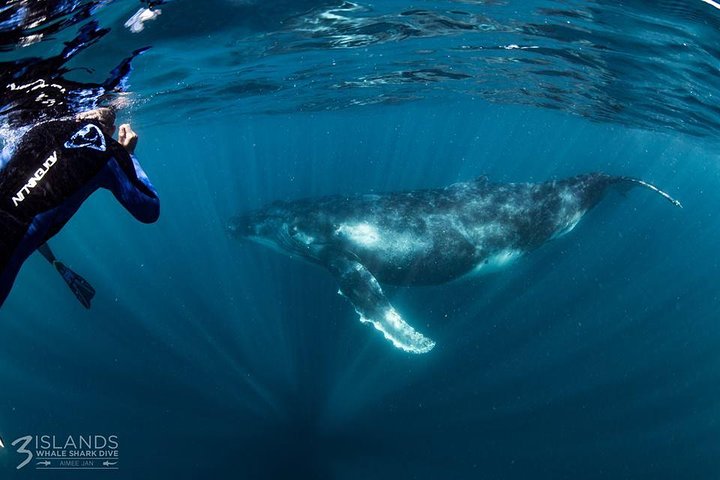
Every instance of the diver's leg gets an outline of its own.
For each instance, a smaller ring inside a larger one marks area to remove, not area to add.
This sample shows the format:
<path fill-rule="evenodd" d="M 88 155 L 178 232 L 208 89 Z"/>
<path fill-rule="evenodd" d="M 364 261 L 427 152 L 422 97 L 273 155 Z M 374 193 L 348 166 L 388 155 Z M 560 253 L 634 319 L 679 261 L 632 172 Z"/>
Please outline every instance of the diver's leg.
<path fill-rule="evenodd" d="M 38 253 L 39 251 L 43 256 L 45 258 L 52 264 L 53 264 L 57 261 L 55 256 L 54 254 L 47 243 L 43 243 L 38 249 Z"/>
<path fill-rule="evenodd" d="M 11 269 L 8 265 L 0 274 L 0 306 L 1 308 L 7 298 L 12 288 L 15 279 L 19 270 L 18 268 Z"/>
<path fill-rule="evenodd" d="M 43 243 L 37 250 L 54 266 L 80 303 L 86 308 L 91 308 L 91 301 L 95 294 L 95 289 L 81 276 L 56 259 L 56 257 L 47 243 Z"/>
<path fill-rule="evenodd" d="M 16 249 L 14 253 L 6 264 L 2 266 L 2 271 L 0 271 L 0 308 L 8 296 L 14 284 L 16 278 L 24 261 L 26 260 L 30 253 L 25 252 L 21 249 Z"/>

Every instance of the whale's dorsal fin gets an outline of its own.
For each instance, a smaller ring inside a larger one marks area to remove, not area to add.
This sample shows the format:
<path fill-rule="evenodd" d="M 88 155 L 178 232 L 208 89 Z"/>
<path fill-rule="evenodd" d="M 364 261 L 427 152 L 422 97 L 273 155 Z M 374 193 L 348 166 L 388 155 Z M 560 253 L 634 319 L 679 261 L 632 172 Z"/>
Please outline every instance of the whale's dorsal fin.
<path fill-rule="evenodd" d="M 445 187 L 445 191 L 455 191 L 453 190 L 466 191 L 468 188 L 473 189 L 480 189 L 484 187 L 489 184 L 489 178 L 486 174 L 469 181 L 458 182 Z"/>
<path fill-rule="evenodd" d="M 488 175 L 482 175 L 477 177 L 471 182 L 480 185 L 484 185 L 490 182 L 489 177 Z"/>
<path fill-rule="evenodd" d="M 404 321 L 400 315 L 386 298 L 379 283 L 367 268 L 344 252 L 327 252 L 324 259 L 328 268 L 336 277 L 340 285 L 339 293 L 347 298 L 352 303 L 360 317 L 361 322 L 371 324 L 378 330 L 396 347 L 405 351 L 418 354 L 428 352 L 435 346 L 435 342 L 424 336 Z"/>

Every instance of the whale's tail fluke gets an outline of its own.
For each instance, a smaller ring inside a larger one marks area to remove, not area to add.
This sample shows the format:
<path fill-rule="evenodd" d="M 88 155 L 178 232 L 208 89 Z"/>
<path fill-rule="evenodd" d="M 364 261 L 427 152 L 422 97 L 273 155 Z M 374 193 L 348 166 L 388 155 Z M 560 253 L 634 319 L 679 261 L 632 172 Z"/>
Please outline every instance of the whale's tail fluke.
<path fill-rule="evenodd" d="M 615 177 L 617 182 L 624 184 L 629 187 L 641 186 L 649 189 L 657 193 L 666 199 L 674 205 L 679 208 L 683 208 L 681 202 L 677 200 L 667 193 L 654 185 L 639 179 L 625 176 Z"/>

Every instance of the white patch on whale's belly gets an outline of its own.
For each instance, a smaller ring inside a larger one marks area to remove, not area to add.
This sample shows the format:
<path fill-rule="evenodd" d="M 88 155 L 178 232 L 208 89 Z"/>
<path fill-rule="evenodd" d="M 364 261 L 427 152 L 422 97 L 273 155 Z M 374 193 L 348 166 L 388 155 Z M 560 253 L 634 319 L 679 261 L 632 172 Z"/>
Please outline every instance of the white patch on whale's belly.
<path fill-rule="evenodd" d="M 556 239 L 561 237 L 571 232 L 577 225 L 583 216 L 586 212 L 581 210 L 579 211 L 569 218 L 567 222 L 558 230 L 552 235 L 551 239 Z"/>
<path fill-rule="evenodd" d="M 338 224 L 334 231 L 335 237 L 350 244 L 348 248 L 358 254 L 368 254 L 373 255 L 382 260 L 386 265 L 407 266 L 415 263 L 418 258 L 426 254 L 433 246 L 433 239 L 431 235 L 418 235 L 411 231 L 404 229 L 387 228 L 381 225 L 370 222 L 347 222 Z"/>
<path fill-rule="evenodd" d="M 298 231 L 295 233 L 294 238 L 296 239 L 300 242 L 307 246 L 311 245 L 315 240 L 315 238 L 309 235 L 302 231 Z"/>
<path fill-rule="evenodd" d="M 510 265 L 521 256 L 522 256 L 524 252 L 518 249 L 504 249 L 485 259 L 466 275 L 466 277 L 473 277 L 493 273 L 498 271 Z"/>
<path fill-rule="evenodd" d="M 350 241 L 360 246 L 369 247 L 375 246 L 382 239 L 378 230 L 374 225 L 363 222 L 364 223 L 348 224 L 342 224 L 336 229 L 335 233 L 346 238 Z"/>

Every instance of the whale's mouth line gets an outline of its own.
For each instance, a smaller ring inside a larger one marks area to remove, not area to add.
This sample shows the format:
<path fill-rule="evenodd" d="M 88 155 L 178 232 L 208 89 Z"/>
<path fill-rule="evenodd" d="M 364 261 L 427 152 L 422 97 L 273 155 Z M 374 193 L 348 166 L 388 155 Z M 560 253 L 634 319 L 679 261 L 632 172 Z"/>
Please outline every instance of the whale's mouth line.
<path fill-rule="evenodd" d="M 260 233 L 262 222 L 256 224 L 250 223 L 245 227 L 240 228 L 231 222 L 227 227 L 228 232 L 236 239 L 248 244 L 257 244 L 268 248 L 277 253 L 292 257 L 296 256 L 312 258 L 309 249 L 303 247 L 294 236 L 290 234 L 290 228 L 287 223 L 283 223 L 278 226 L 267 226 L 272 234 L 264 234 Z"/>

